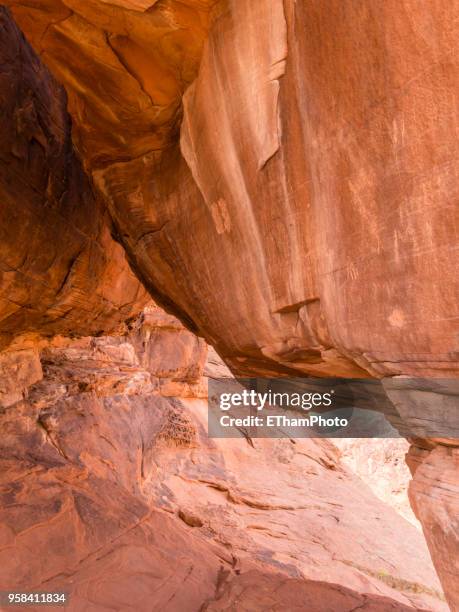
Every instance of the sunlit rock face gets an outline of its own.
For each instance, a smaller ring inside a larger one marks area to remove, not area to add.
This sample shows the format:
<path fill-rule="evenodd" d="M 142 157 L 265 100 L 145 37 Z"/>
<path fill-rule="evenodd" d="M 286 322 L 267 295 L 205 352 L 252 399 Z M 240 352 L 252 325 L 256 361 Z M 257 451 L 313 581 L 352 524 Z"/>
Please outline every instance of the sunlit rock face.
<path fill-rule="evenodd" d="M 16 18 L 39 52 L 68 90 L 77 146 L 107 201 L 125 247 L 150 291 L 212 342 L 238 372 L 294 371 L 340 375 L 449 374 L 457 370 L 457 340 L 453 315 L 458 288 L 452 252 L 457 240 L 457 139 L 451 129 L 457 119 L 457 5 L 432 4 L 421 12 L 412 2 L 301 2 L 270 0 L 229 2 L 143 3 L 50 0 L 34 5 L 19 0 L 10 2 Z M 178 117 L 181 95 L 196 74 L 207 28 L 214 19 L 203 53 L 198 77 L 185 93 L 180 152 L 175 150 L 171 114 Z"/>
<path fill-rule="evenodd" d="M 66 591 L 70 596 L 69 610 L 135 609 L 175 612 L 205 610 L 307 609 L 316 612 L 350 612 L 360 607 L 382 612 L 389 610 L 446 612 L 447 608 L 421 533 L 383 503 L 341 463 L 337 448 L 326 440 L 209 439 L 203 374 L 206 346 L 172 317 L 151 305 L 118 336 L 71 339 L 57 337 L 43 344 L 38 352 L 43 379 L 29 384 L 22 398 L 0 410 L 0 589 Z M 204 371 L 208 377 L 223 372 L 212 356 Z"/>
<path fill-rule="evenodd" d="M 409 443 L 403 438 L 390 439 L 358 438 L 334 438 L 333 443 L 341 450 L 341 460 L 370 487 L 376 496 L 391 506 L 408 521 L 420 528 L 419 522 L 414 515 L 408 499 L 408 484 L 410 480 L 410 472 L 405 460 L 405 455 L 409 449 Z"/>
<path fill-rule="evenodd" d="M 421 374 L 447 375 L 457 369 L 457 324 L 453 318 L 458 287 L 454 250 L 457 243 L 458 174 L 453 162 L 459 147 L 449 128 L 457 119 L 459 72 L 451 53 L 458 40 L 452 24 L 458 16 L 456 7 L 418 11 L 412 3 L 317 3 L 241 2 L 213 28 L 197 82 L 187 91 L 180 146 L 204 201 L 189 205 L 200 220 L 206 219 L 206 246 L 212 253 L 211 283 L 231 302 L 231 325 L 224 330 L 212 308 L 209 317 L 233 356 L 251 346 L 270 359 L 307 372 L 349 373 L 353 363 L 376 375 Z M 250 332 L 243 327 L 250 320 Z"/>
<path fill-rule="evenodd" d="M 20 250 L 8 179 L 3 182 L 7 205 L 5 241 L 9 256 L 5 269 L 10 302 L 3 300 L 5 345 L 16 334 L 43 328 L 47 333 L 94 333 L 109 329 L 140 310 L 144 296 L 129 271 L 122 249 L 112 241 L 102 206 L 106 207 L 133 269 L 151 295 L 214 345 L 235 372 L 278 375 L 292 373 L 351 376 L 457 376 L 457 272 L 456 268 L 458 175 L 457 165 L 458 51 L 458 6 L 454 3 L 431 3 L 422 10 L 410 0 L 379 2 L 244 0 L 222 3 L 189 0 L 185 2 L 8 0 L 17 20 L 37 51 L 67 89 L 76 147 L 101 199 L 95 198 L 76 161 L 70 161 L 67 190 L 59 191 L 59 181 L 43 180 L 43 137 L 32 115 L 9 108 L 5 125 L 6 156 L 13 171 L 38 181 L 38 188 L 13 197 L 25 202 L 47 192 L 40 224 L 24 205 L 24 219 L 34 218 L 35 233 L 25 234 L 33 260 Z M 425 448 L 411 497 L 453 610 L 457 604 L 457 570 L 448 558 L 458 559 L 457 528 L 449 519 L 456 507 L 457 474 L 455 454 L 443 450 L 459 442 L 444 439 L 433 442 L 416 441 L 412 453 Z M 36 354 L 9 355 L 0 368 L 20 361 L 23 387 L 40 375 Z M 53 141 L 69 143 L 68 121 L 63 114 Z M 27 132 L 27 154 L 10 151 L 23 130 Z M 62 95 L 53 91 L 42 106 L 50 113 Z M 0 388 L 6 402 L 15 401 L 14 389 Z M 436 504 L 445 478 L 451 493 Z M 62 214 L 63 225 L 52 215 L 55 205 Z M 41 248 L 43 244 L 56 245 L 57 255 Z M 78 185 L 81 202 L 68 195 Z M 48 77 L 39 79 L 41 88 L 51 87 Z M 5 83 L 18 82 L 11 69 Z M 11 103 L 28 98 L 14 94 Z M 81 238 L 89 235 L 92 251 Z"/>
<path fill-rule="evenodd" d="M 4 8 L 0 6 L 0 25 L 2 32 L 0 40 L 0 199 L 0 349 L 9 345 L 16 336 L 26 333 L 38 335 L 96 333 L 113 330 L 126 319 L 138 313 L 148 300 L 146 292 L 129 268 L 124 251 L 111 237 L 111 224 L 104 206 L 95 195 L 72 146 L 70 118 L 66 110 L 66 94 L 38 59 Z M 0 359 L 0 370 L 4 375 L 0 384 L 0 396 L 7 391 L 8 368 L 6 363 L 17 361 L 27 379 L 27 372 L 35 369 L 33 355 L 22 353 Z"/>

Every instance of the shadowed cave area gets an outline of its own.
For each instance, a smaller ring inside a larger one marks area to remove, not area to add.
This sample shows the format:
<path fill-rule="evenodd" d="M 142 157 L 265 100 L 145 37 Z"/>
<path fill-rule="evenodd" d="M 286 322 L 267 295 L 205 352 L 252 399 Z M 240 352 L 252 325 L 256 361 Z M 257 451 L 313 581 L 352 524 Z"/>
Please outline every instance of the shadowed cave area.
<path fill-rule="evenodd" d="M 9 0 L 0 7 L 0 581 L 1 609 L 8 609 L 4 593 L 66 592 L 65 610 L 199 611 L 203 610 L 341 612 L 438 611 L 459 610 L 458 277 L 458 177 L 459 5 L 455 2 L 316 0 Z M 397 412 L 401 439 L 251 438 L 218 439 L 208 436 L 208 381 L 235 377 L 341 377 L 380 381 Z"/>

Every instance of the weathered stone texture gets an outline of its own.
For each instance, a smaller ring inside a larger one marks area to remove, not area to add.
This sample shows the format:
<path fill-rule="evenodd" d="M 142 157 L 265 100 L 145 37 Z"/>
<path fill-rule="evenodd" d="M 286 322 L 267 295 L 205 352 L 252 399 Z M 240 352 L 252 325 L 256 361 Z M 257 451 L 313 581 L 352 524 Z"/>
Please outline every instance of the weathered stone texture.
<path fill-rule="evenodd" d="M 178 339 L 175 366 L 169 353 L 168 374 L 177 381 L 189 382 L 190 359 L 183 350 L 187 338 L 191 350 L 197 339 L 170 317 L 151 310 L 121 336 L 74 339 L 56 338 L 40 351 L 43 379 L 27 388 L 27 397 L 0 411 L 0 589 L 67 591 L 70 597 L 69 611 L 98 610 L 109 608 L 146 611 L 300 609 L 329 612 L 350 612 L 360 606 L 375 611 L 447 611 L 422 534 L 377 498 L 340 462 L 338 450 L 327 440 L 210 440 L 206 435 L 207 401 L 190 397 L 190 387 L 182 387 L 189 397 L 163 397 L 164 369 L 154 370 L 155 358 L 171 348 L 171 333 Z M 155 332 L 147 342 L 150 359 L 143 362 L 136 340 L 150 331 L 153 320 Z M 195 378 L 202 376 L 202 354 L 194 354 Z"/>
<path fill-rule="evenodd" d="M 27 332 L 45 334 L 94 334 L 115 329 L 124 320 L 140 311 L 148 300 L 147 294 L 128 266 L 123 248 L 111 238 L 111 225 L 103 205 L 95 195 L 76 155 L 71 140 L 71 124 L 66 108 L 66 95 L 26 42 L 4 7 L 0 7 L 0 57 L 0 133 L 0 196 L 2 203 L 0 210 L 0 347 L 6 346 L 19 334 Z"/>
<path fill-rule="evenodd" d="M 16 18 L 37 51 L 67 89 L 77 151 L 98 192 L 97 199 L 72 150 L 64 93 L 52 80 L 2 12 L 2 95 L 1 194 L 7 205 L 2 207 L 0 325 L 2 345 L 23 332 L 91 334 L 112 329 L 142 308 L 145 296 L 128 268 L 123 249 L 111 239 L 111 222 L 136 274 L 153 297 L 214 346 L 234 372 L 281 375 L 291 373 L 351 376 L 458 376 L 457 267 L 459 178 L 458 174 L 459 6 L 456 2 L 430 2 L 421 10 L 415 0 L 309 1 L 280 0 L 184 1 L 8 0 Z M 453 520 L 458 476 L 449 447 L 459 444 L 445 435 L 433 441 L 416 441 L 412 454 L 429 449 L 415 475 L 411 497 L 452 607 L 457 606 L 457 525 Z M 222 600 L 247 585 L 247 576 L 222 593 Z M 201 349 L 187 344 L 182 351 L 186 361 Z M 154 363 L 146 350 L 143 363 Z M 7 403 L 15 400 L 2 388 Z"/>

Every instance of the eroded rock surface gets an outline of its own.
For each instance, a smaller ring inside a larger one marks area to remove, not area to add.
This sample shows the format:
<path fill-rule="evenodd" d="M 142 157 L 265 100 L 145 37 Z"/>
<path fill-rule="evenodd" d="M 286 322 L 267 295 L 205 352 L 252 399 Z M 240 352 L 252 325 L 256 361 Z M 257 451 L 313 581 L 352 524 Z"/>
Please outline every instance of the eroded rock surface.
<path fill-rule="evenodd" d="M 408 462 L 413 472 L 413 479 L 410 484 L 409 493 L 413 509 L 421 523 L 438 572 L 441 577 L 444 589 L 453 610 L 459 598 L 458 578 L 459 574 L 459 485 L 458 481 L 459 465 L 459 449 L 450 446 L 440 445 L 431 450 L 427 448 L 421 449 L 417 446 L 413 447 L 408 458 Z"/>
<path fill-rule="evenodd" d="M 2 15 L 5 33 L 4 118 L 6 172 L 1 184 L 7 206 L 2 227 L 3 289 L 2 343 L 7 344 L 18 332 L 42 330 L 46 333 L 93 333 L 109 330 L 140 309 L 143 295 L 128 269 L 123 251 L 110 237 L 112 221 L 136 273 L 152 295 L 215 346 L 236 373 L 279 374 L 293 373 L 351 376 L 457 376 L 457 200 L 458 196 L 457 151 L 458 40 L 456 3 L 432 3 L 422 11 L 410 0 L 381 2 L 313 2 L 239 0 L 222 3 L 193 0 L 182 2 L 43 0 L 34 3 L 10 0 L 15 16 L 37 50 L 68 90 L 76 146 L 102 200 L 95 198 L 71 149 L 64 96 Z M 454 457 L 443 450 L 459 443 L 444 437 L 426 443 L 432 460 L 425 459 L 412 498 L 452 606 L 457 606 L 457 569 L 446 561 L 449 554 L 458 559 L 457 530 L 449 519 L 451 502 L 434 503 L 444 478 L 457 483 Z M 36 355 L 9 355 L 1 367 L 20 362 L 25 375 L 20 392 L 41 373 L 33 371 Z M 21 91 L 17 56 L 35 69 L 21 73 L 29 87 Z M 185 94 L 180 148 L 178 142 L 182 94 L 196 76 L 202 53 L 199 75 Z M 7 403 L 18 399 L 5 384 L 0 390 Z M 20 190 L 10 176 L 27 177 Z M 30 101 L 29 90 L 44 90 Z M 10 350 L 29 349 L 22 342 Z"/>
<path fill-rule="evenodd" d="M 71 611 L 104 609 L 181 611 L 261 609 L 342 612 L 362 607 L 372 611 L 447 610 L 422 534 L 379 500 L 340 461 L 336 448 L 325 440 L 210 440 L 206 433 L 206 400 L 190 396 L 200 392 L 205 346 L 169 316 L 152 307 L 118 337 L 55 339 L 39 350 L 44 379 L 29 386 L 26 398 L 1 410 L 0 463 L 0 589 L 68 590 Z M 173 388 L 189 397 L 171 397 L 166 377 L 184 386 Z M 169 354 L 167 370 L 155 358 Z M 176 340 L 175 362 L 172 353 L 172 334 Z"/>
<path fill-rule="evenodd" d="M 66 95 L 26 42 L 4 7 L 0 7 L 0 132 L 0 195 L 2 203 L 0 209 L 0 348 L 4 348 L 19 334 L 28 332 L 42 335 L 65 334 L 93 334 L 112 331 L 127 318 L 138 313 L 149 300 L 146 292 L 129 268 L 124 251 L 111 237 L 111 223 L 100 199 L 96 198 L 71 142 L 71 123 L 66 108 Z M 5 359 L 14 360 L 14 356 L 2 358 L 1 372 L 7 377 L 4 367 Z"/>
<path fill-rule="evenodd" d="M 294 371 L 348 375 L 447 375 L 457 371 L 456 319 L 452 318 L 458 289 L 453 253 L 457 240 L 457 140 L 450 131 L 457 114 L 457 5 L 432 4 L 422 12 L 411 1 L 306 3 L 242 0 L 217 7 L 208 2 L 156 3 L 129 10 L 126 3 L 43 0 L 36 6 L 17 0 L 9 2 L 17 19 L 41 55 L 68 88 L 78 147 L 109 205 L 124 244 L 150 290 L 204 335 L 238 371 Z M 208 24 L 215 19 L 204 49 L 198 77 L 185 94 L 180 152 L 175 150 L 168 112 L 179 107 L 181 94 L 195 76 Z M 157 120 L 138 83 L 150 79 Z M 115 138 L 103 161 L 93 157 Z M 159 101 L 156 83 L 164 84 L 165 100 Z M 174 89 L 180 70 L 185 74 L 178 89 Z"/>

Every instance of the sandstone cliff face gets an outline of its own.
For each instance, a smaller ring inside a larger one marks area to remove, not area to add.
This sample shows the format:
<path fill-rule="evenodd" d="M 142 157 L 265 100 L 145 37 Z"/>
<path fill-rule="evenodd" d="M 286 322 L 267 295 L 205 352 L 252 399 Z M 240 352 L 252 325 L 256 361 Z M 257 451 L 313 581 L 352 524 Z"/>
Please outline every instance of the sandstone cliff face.
<path fill-rule="evenodd" d="M 99 194 L 95 197 L 71 149 L 63 95 L 5 19 L 5 30 L 18 52 L 8 57 L 4 92 L 14 86 L 14 96 L 4 96 L 7 170 L 0 183 L 7 204 L 4 222 L 4 262 L 1 333 L 3 346 L 23 332 L 92 334 L 115 329 L 121 321 L 139 312 L 147 299 L 128 269 L 122 249 L 111 239 L 111 222 L 137 276 L 154 297 L 215 346 L 235 372 L 270 374 L 294 373 L 389 377 L 397 375 L 457 376 L 457 277 L 454 255 L 457 244 L 457 139 L 452 128 L 457 123 L 457 4 L 432 3 L 422 12 L 415 2 L 307 2 L 261 0 L 257 2 L 157 1 L 8 0 L 16 18 L 37 51 L 67 89 L 77 151 Z M 448 558 L 459 556 L 455 523 L 457 470 L 453 440 L 443 438 L 435 442 L 418 440 L 412 454 L 419 453 L 411 497 L 452 606 L 457 605 L 457 570 Z M 40 378 L 37 348 L 20 338 L 0 364 L 4 371 L 22 371 L 19 391 L 3 383 L 0 394 L 8 405 L 18 400 L 30 381 Z M 36 72 L 24 76 L 27 86 L 23 92 L 14 67 L 19 51 Z M 21 225 L 38 228 L 24 250 L 18 233 Z M 198 74 L 184 96 L 184 116 L 178 145 L 182 93 Z M 11 173 L 24 178 L 11 194 Z M 28 91 L 42 90 L 37 103 L 29 101 Z"/>
<path fill-rule="evenodd" d="M 0 471 L 0 588 L 66 590 L 70 595 L 70 610 L 262 610 L 305 610 L 341 612 L 361 607 L 374 611 L 447 610 L 421 534 L 376 497 L 340 462 L 338 450 L 326 440 L 210 440 L 206 434 L 206 401 L 200 398 L 206 346 L 160 309 L 151 307 L 120 336 L 76 339 L 54 338 L 39 351 L 44 379 L 29 386 L 25 398 L 1 410 Z M 156 359 L 167 354 L 167 367 Z"/>
<path fill-rule="evenodd" d="M 41 55 L 68 88 L 78 148 L 108 202 L 124 244 L 148 286 L 207 337 L 238 371 L 296 370 L 324 374 L 444 374 L 457 372 L 457 347 L 452 318 L 458 286 L 452 254 L 457 238 L 457 141 L 451 134 L 457 110 L 457 5 L 433 4 L 421 12 L 414 2 L 299 3 L 271 0 L 230 2 L 227 7 L 208 2 L 171 3 L 160 2 L 128 8 L 128 3 L 43 0 L 34 8 L 19 0 L 10 2 L 16 18 Z M 173 150 L 174 130 L 162 110 L 178 107 L 184 88 L 195 77 L 207 25 L 220 12 L 205 46 L 198 77 L 185 94 L 180 153 Z M 151 105 L 132 73 L 150 89 L 157 118 L 150 118 Z M 177 89 L 173 87 L 181 70 L 185 76 Z M 108 151 L 103 148 L 114 138 L 120 139 Z M 163 103 L 157 87 L 166 88 Z M 103 161 L 94 155 L 103 150 Z"/>

